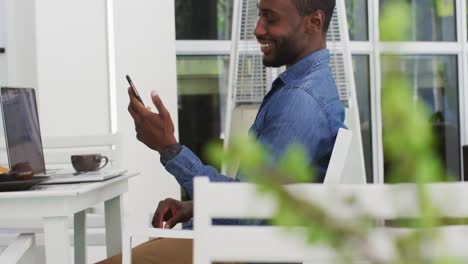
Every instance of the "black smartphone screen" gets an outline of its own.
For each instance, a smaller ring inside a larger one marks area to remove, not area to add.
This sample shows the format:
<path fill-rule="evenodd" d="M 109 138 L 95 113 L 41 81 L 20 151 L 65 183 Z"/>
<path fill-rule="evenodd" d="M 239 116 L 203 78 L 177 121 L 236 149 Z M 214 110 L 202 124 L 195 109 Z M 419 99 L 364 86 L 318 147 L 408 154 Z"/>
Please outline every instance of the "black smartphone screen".
<path fill-rule="evenodd" d="M 130 85 L 135 96 L 138 100 L 139 101 L 144 105 L 144 104 L 134 84 L 129 75 L 126 75 L 126 78 L 129 84 Z"/>

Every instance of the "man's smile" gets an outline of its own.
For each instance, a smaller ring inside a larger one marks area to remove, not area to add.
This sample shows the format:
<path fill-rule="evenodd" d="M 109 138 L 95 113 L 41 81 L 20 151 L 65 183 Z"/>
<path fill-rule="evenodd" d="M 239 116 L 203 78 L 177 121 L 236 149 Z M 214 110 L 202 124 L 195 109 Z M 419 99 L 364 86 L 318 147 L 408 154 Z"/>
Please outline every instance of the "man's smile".
<path fill-rule="evenodd" d="M 273 42 L 267 41 L 259 41 L 262 53 L 264 53 L 266 55 L 271 52 L 271 51 L 273 47 Z"/>

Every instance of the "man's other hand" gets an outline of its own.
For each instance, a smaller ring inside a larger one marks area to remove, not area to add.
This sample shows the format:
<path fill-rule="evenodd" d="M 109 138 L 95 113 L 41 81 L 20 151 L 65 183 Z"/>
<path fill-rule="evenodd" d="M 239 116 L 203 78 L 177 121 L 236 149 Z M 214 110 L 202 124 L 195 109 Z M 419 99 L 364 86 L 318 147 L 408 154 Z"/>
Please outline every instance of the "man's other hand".
<path fill-rule="evenodd" d="M 130 87 L 128 91 L 130 99 L 128 110 L 134 120 L 137 139 L 152 149 L 158 151 L 160 154 L 168 146 L 176 143 L 177 142 L 174 136 L 174 126 L 170 115 L 165 107 L 156 91 L 151 92 L 152 100 L 158 111 L 158 113 L 154 113 L 149 109 L 144 107 L 144 105 L 140 103 L 133 93 Z"/>
<path fill-rule="evenodd" d="M 184 202 L 169 198 L 160 201 L 153 217 L 152 226 L 158 228 L 171 228 L 177 224 L 182 222 L 186 222 L 190 220 L 193 216 L 193 201 L 186 201 Z M 165 225 L 162 224 L 165 222 Z"/>

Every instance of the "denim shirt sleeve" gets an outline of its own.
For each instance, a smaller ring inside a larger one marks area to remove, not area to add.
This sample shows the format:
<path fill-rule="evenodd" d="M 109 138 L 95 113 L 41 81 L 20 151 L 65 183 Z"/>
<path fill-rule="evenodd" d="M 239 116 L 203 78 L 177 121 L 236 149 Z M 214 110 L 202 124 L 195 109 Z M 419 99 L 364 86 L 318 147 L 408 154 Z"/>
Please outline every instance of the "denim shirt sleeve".
<path fill-rule="evenodd" d="M 258 140 L 268 148 L 272 154 L 274 160 L 280 159 L 284 153 L 291 144 L 300 144 L 305 150 L 308 155 L 307 159 L 313 164 L 324 156 L 330 153 L 332 144 L 330 136 L 331 134 L 328 120 L 322 106 L 314 96 L 307 92 L 299 88 L 287 88 L 278 94 L 265 115 L 263 125 L 257 132 Z M 325 172 L 318 171 L 319 175 Z"/>
<path fill-rule="evenodd" d="M 202 162 L 191 150 L 184 146 L 180 153 L 175 157 L 168 162 L 165 167 L 167 171 L 173 175 L 177 181 L 187 193 L 190 198 L 193 198 L 193 178 L 197 176 L 208 176 L 211 182 L 233 182 L 237 180 L 221 174 L 212 166 L 204 165 Z"/>

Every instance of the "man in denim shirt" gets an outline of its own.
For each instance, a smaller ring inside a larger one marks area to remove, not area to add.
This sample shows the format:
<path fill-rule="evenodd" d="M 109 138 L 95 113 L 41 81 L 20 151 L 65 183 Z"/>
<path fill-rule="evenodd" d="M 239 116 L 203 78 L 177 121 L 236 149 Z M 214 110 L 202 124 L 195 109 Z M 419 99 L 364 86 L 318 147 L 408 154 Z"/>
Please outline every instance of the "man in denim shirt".
<path fill-rule="evenodd" d="M 271 152 L 274 158 L 280 158 L 285 150 L 292 144 L 301 144 L 307 151 L 309 161 L 318 171 L 318 181 L 323 182 L 339 127 L 344 127 L 344 109 L 340 101 L 329 63 L 329 52 L 326 48 L 326 33 L 333 13 L 335 0 L 259 0 L 259 17 L 254 33 L 261 46 L 264 66 L 271 67 L 287 66 L 287 70 L 274 81 L 271 91 L 265 96 L 251 130 L 261 144 L 265 145 Z M 184 189 L 189 197 L 193 197 L 193 177 L 201 175 L 208 176 L 212 182 L 232 182 L 236 180 L 220 174 L 215 168 L 204 164 L 190 149 L 177 143 L 174 134 L 174 127 L 170 116 L 157 93 L 153 90 L 152 99 L 160 114 L 153 113 L 138 102 L 133 93 L 129 90 L 130 100 L 129 111 L 135 121 L 138 140 L 160 153 L 162 163 Z M 163 239 L 150 241 L 133 250 L 133 259 L 139 263 L 191 263 L 192 240 Z M 190 220 L 193 215 L 193 202 L 181 202 L 170 198 L 160 202 L 153 220 L 153 226 L 163 228 L 171 228 L 178 223 Z M 173 255 L 168 256 L 168 251 L 174 252 L 175 248 L 179 254 L 175 260 Z"/>

